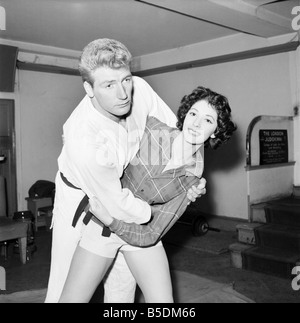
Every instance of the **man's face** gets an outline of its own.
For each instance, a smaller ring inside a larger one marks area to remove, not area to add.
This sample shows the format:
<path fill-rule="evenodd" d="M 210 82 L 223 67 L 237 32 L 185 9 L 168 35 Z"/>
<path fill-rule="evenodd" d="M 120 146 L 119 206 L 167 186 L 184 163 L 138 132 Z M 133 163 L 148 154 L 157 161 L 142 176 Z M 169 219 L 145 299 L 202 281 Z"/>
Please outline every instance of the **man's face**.
<path fill-rule="evenodd" d="M 130 112 L 132 101 L 132 95 L 133 85 L 132 74 L 128 68 L 113 69 L 106 67 L 101 67 L 93 72 L 94 83 L 93 87 L 86 83 L 84 84 L 88 95 L 92 98 L 92 102 L 95 108 L 101 113 L 107 117 L 117 122 L 124 116 Z"/>

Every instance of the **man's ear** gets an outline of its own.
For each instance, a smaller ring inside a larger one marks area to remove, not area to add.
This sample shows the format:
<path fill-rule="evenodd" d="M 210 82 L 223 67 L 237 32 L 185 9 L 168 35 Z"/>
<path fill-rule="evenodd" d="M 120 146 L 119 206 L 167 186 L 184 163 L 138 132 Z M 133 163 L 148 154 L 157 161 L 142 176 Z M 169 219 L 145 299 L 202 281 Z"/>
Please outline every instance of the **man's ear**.
<path fill-rule="evenodd" d="M 93 98 L 94 96 L 94 91 L 92 85 L 86 81 L 85 81 L 83 85 L 84 85 L 84 88 L 87 94 L 90 98 Z"/>

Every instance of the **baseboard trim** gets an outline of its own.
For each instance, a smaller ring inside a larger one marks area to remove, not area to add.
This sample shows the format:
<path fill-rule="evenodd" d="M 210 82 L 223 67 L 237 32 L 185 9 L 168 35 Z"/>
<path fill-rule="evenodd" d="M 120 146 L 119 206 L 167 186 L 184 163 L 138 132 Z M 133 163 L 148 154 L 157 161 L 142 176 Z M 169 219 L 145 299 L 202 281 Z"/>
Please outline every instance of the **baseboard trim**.
<path fill-rule="evenodd" d="M 296 198 L 300 198 L 300 186 L 294 186 L 293 193 L 293 194 Z"/>
<path fill-rule="evenodd" d="M 215 215 L 211 214 L 203 214 L 205 217 L 210 227 L 218 229 L 224 231 L 230 231 L 234 232 L 238 229 L 236 229 L 237 225 L 246 223 L 250 222 L 248 220 L 237 218 L 222 216 Z"/>

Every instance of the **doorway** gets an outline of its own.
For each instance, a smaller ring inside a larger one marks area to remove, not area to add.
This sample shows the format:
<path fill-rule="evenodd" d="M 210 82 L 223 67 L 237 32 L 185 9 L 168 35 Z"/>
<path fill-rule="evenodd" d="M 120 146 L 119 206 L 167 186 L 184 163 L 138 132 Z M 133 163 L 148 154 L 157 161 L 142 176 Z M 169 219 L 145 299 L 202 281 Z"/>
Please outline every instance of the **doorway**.
<path fill-rule="evenodd" d="M 15 132 L 15 109 L 14 100 L 6 99 L 0 99 L 0 175 L 5 178 L 5 182 L 7 197 L 7 214 L 10 218 L 17 210 L 17 200 L 16 177 L 16 155 Z"/>

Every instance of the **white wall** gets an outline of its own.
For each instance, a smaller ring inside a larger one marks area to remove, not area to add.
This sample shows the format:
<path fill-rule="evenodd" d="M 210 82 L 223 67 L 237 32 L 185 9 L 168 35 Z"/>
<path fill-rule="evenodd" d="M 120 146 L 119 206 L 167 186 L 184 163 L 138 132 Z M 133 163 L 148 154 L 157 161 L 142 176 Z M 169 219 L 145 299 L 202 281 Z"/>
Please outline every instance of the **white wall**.
<path fill-rule="evenodd" d="M 218 215 L 244 219 L 248 219 L 247 182 L 245 167 L 246 163 L 246 135 L 249 124 L 255 116 L 266 114 L 271 115 L 284 115 L 289 116 L 293 115 L 293 105 L 291 97 L 290 55 L 285 53 L 249 59 L 174 72 L 150 76 L 145 78 L 175 112 L 183 95 L 190 93 L 196 86 L 201 85 L 208 87 L 228 97 L 233 111 L 233 117 L 239 128 L 230 142 L 216 151 L 207 151 L 205 157 L 205 171 L 204 175 L 208 181 L 208 194 L 197 202 L 197 207 L 204 212 Z"/>
<path fill-rule="evenodd" d="M 26 71 L 19 71 L 19 79 L 16 91 L 19 98 L 19 102 L 17 114 L 20 122 L 16 129 L 16 133 L 18 153 L 17 163 L 19 166 L 19 170 L 17 182 L 19 195 L 18 208 L 21 210 L 27 209 L 27 204 L 24 198 L 28 196 L 28 191 L 31 185 L 37 180 L 41 179 L 54 181 L 57 170 L 57 159 L 62 147 L 62 130 L 63 124 L 73 110 L 83 97 L 84 93 L 81 78 L 76 76 Z"/>

